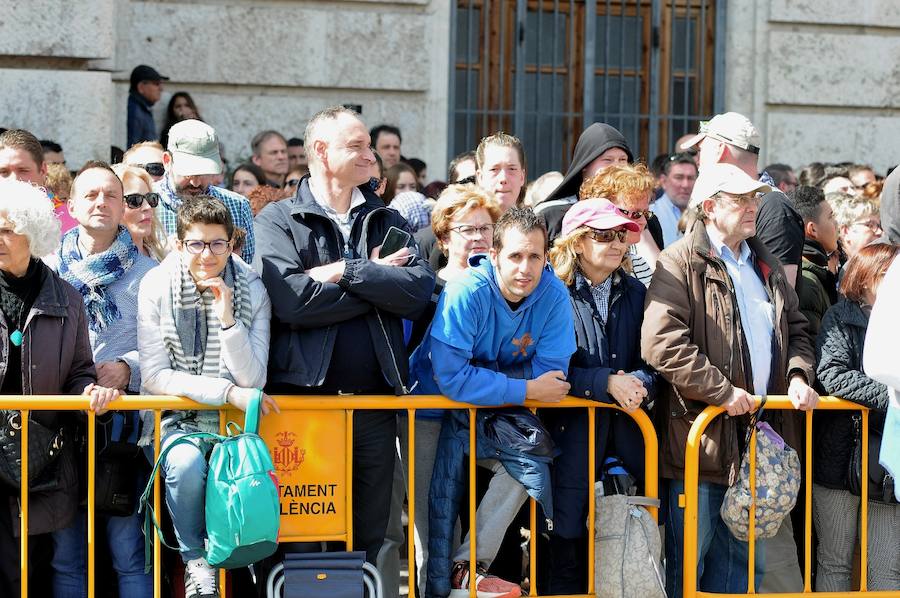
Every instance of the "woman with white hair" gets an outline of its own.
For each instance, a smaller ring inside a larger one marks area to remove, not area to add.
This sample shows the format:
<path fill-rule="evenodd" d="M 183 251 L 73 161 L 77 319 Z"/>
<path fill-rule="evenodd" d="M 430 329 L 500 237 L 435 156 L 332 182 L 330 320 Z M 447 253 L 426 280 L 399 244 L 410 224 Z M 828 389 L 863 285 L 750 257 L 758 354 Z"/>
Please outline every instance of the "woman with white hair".
<path fill-rule="evenodd" d="M 102 414 L 109 402 L 118 396 L 118 391 L 97 386 L 85 312 L 81 295 L 41 261 L 40 256 L 52 253 L 60 242 L 60 223 L 54 213 L 52 202 L 40 189 L 16 180 L 0 180 L 0 359 L 5 365 L 0 374 L 0 395 L 42 395 L 83 394 L 91 396 L 91 408 Z M 30 536 L 56 532 L 68 526 L 75 516 L 79 499 L 77 470 L 74 449 L 76 414 L 70 411 L 39 411 L 29 415 L 29 434 L 31 439 L 40 439 L 47 452 L 29 451 L 29 483 L 30 492 L 28 530 Z M 20 583 L 18 525 L 19 481 L 14 458 L 9 466 L 0 468 L 0 503 L 0 587 L 7 588 L 12 595 L 18 595 Z M 51 562 L 55 581 L 57 574 L 76 565 L 76 555 L 55 554 Z M 19 411 L 1 411 L 0 428 L 17 429 L 21 424 Z M 18 452 L 19 448 L 3 446 L 0 459 L 8 458 L 9 451 Z M 33 576 L 38 568 L 36 564 L 29 569 Z"/>

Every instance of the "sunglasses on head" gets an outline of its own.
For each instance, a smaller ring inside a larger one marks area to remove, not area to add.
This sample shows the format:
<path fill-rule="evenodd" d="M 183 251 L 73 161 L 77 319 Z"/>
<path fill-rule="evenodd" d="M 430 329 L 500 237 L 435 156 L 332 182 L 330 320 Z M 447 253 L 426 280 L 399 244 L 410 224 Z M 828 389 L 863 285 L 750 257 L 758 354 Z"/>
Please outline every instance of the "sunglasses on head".
<path fill-rule="evenodd" d="M 158 194 L 154 192 L 152 192 L 145 194 L 131 194 L 125 195 L 124 199 L 127 207 L 134 209 L 140 208 L 145 200 L 151 208 L 155 208 L 158 205 L 160 198 Z"/>
<path fill-rule="evenodd" d="M 161 163 L 148 163 L 143 165 L 139 166 L 145 170 L 150 176 L 158 177 L 163 176 L 164 172 L 164 165 Z"/>
<path fill-rule="evenodd" d="M 617 238 L 621 242 L 625 242 L 627 236 L 629 231 L 626 229 L 607 229 L 605 230 L 591 230 L 589 234 L 592 238 L 594 240 L 600 243 L 609 243 Z"/>

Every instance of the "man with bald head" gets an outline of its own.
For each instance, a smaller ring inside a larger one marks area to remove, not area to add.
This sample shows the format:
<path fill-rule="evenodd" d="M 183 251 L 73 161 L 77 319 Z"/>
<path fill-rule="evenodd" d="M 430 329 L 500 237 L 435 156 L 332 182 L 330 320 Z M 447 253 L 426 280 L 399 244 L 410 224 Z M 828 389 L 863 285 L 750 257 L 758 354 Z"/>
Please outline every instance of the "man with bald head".
<path fill-rule="evenodd" d="M 390 228 L 405 229 L 406 223 L 396 211 L 387 209 L 367 185 L 374 160 L 368 131 L 356 113 L 339 105 L 317 113 L 309 122 L 304 137 L 310 175 L 301 182 L 295 197 L 267 205 L 256 217 L 257 251 L 254 266 L 264 281 L 272 303 L 271 354 L 278 356 L 269 364 L 267 392 L 276 394 L 363 395 L 408 394 L 408 360 L 404 347 L 402 318 L 415 319 L 427 305 L 434 287 L 434 273 L 416 253 L 415 244 L 409 236 L 405 245 L 386 253 L 379 250 Z M 354 413 L 353 482 L 354 545 L 374 564 L 384 539 L 389 513 L 395 453 L 396 416 L 394 411 L 359 410 Z"/>

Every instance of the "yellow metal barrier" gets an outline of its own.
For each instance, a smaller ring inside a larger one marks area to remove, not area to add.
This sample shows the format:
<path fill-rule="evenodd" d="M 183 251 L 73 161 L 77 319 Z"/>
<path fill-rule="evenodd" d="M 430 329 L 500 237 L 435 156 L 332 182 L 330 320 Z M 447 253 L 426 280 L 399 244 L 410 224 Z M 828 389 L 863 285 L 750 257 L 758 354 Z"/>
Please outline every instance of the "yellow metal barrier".
<path fill-rule="evenodd" d="M 314 486 L 317 494 L 324 491 L 332 504 L 320 508 L 326 516 L 314 525 L 306 521 L 301 527 L 291 520 L 292 509 L 290 500 L 285 513 L 285 498 L 296 498 L 281 488 L 283 528 L 279 540 L 283 542 L 332 540 L 346 542 L 348 551 L 353 548 L 352 511 L 353 411 L 358 410 L 406 410 L 408 415 L 408 513 L 410 522 L 415 521 L 415 414 L 418 409 L 468 409 L 470 418 L 469 475 L 473 481 L 476 473 L 475 416 L 478 407 L 453 401 L 440 396 L 275 396 L 282 413 L 262 418 L 260 434 L 267 440 L 274 461 L 290 469 L 297 461 L 322 460 L 310 478 L 298 478 L 298 488 Z M 617 405 L 570 397 L 559 403 L 525 402 L 530 409 L 587 408 L 589 425 L 588 486 L 588 587 L 592 590 L 594 583 L 594 530 L 595 408 L 621 410 Z M 228 412 L 220 420 L 220 431 L 224 433 L 226 420 L 242 420 L 242 414 L 224 407 L 211 407 L 175 396 L 124 396 L 110 404 L 110 410 L 154 410 L 154 454 L 159 456 L 161 412 L 165 410 L 220 410 Z M 88 410 L 89 400 L 84 397 L 35 395 L 24 397 L 0 397 L 0 409 L 20 410 L 22 414 L 22 446 L 28 448 L 28 411 L 69 410 Z M 95 595 L 95 536 L 94 492 L 96 440 L 94 412 L 87 411 L 88 447 L 87 577 L 89 597 Z M 645 454 L 645 496 L 658 499 L 658 446 L 656 432 L 648 416 L 639 410 L 630 414 L 642 432 Z M 21 549 L 22 597 L 28 597 L 27 529 L 28 507 L 27 489 L 23 487 L 21 493 Z M 533 589 L 537 586 L 536 542 L 536 502 L 530 498 L 530 524 L 531 532 L 529 581 Z M 474 483 L 469 486 L 469 511 L 471 547 L 470 563 L 475 563 L 476 491 Z M 160 598 L 162 592 L 161 569 L 161 543 L 154 536 L 154 597 Z M 415 535 L 408 533 L 408 554 L 410 587 L 415 586 Z M 305 435 L 313 439 L 325 439 L 316 450 L 315 445 L 295 446 L 295 440 Z M 161 509 L 161 484 L 157 473 L 153 499 L 156 512 Z M 22 479 L 27 480 L 28 454 L 22 450 Z M 226 578 L 223 570 L 220 579 L 220 594 L 226 597 Z M 323 476 L 343 473 L 335 482 L 323 481 Z M 592 593 L 568 596 L 568 598 L 591 598 Z M 654 520 L 659 516 L 656 508 L 650 508 Z M 474 585 L 469 596 L 475 598 Z M 21 409 L 25 401 L 29 409 Z"/>
<path fill-rule="evenodd" d="M 706 429 L 716 417 L 725 412 L 722 407 L 710 406 L 698 415 L 689 432 L 685 455 L 684 494 L 678 499 L 684 508 L 683 598 L 713 598 L 734 596 L 734 594 L 723 594 L 698 591 L 697 585 L 699 457 L 701 439 Z M 774 598 L 798 598 L 811 593 L 812 540 L 812 446 L 813 412 L 809 411 L 805 413 L 805 441 L 806 451 L 803 475 L 805 482 L 804 562 L 803 569 L 804 590 L 799 593 L 765 594 Z M 814 592 L 815 596 L 830 598 L 871 595 L 900 598 L 900 591 L 866 591 L 867 567 L 867 484 L 863 482 L 861 492 L 861 523 L 859 532 L 861 581 L 860 591 L 844 592 Z M 860 411 L 862 419 L 862 480 L 868 480 L 868 410 L 858 404 L 832 397 L 821 397 L 816 410 L 839 410 Z M 755 534 L 755 510 L 756 434 L 754 430 L 749 448 L 750 470 L 750 486 L 753 498 L 749 513 L 751 523 L 750 528 L 748 571 L 748 594 L 754 594 Z M 764 409 L 790 410 L 795 409 L 786 396 L 774 397 L 769 395 Z"/>

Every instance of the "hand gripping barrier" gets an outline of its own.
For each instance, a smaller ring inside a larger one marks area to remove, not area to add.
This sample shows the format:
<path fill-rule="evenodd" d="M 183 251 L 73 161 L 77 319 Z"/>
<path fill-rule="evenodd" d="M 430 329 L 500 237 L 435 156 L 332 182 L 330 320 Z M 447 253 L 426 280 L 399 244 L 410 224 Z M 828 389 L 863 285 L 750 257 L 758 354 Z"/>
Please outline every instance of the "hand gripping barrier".
<path fill-rule="evenodd" d="M 697 575 L 698 551 L 698 499 L 699 475 L 699 452 L 704 432 L 714 419 L 726 412 L 722 407 L 710 406 L 700 413 L 690 429 L 686 445 L 684 483 L 685 494 L 678 499 L 684 510 L 683 598 L 704 598 L 734 596 L 734 594 L 723 594 L 699 591 Z M 812 592 L 811 572 L 813 555 L 812 546 L 812 500 L 813 458 L 812 451 L 813 411 L 806 411 L 805 416 L 805 442 L 806 452 L 803 464 L 803 478 L 806 482 L 804 499 L 805 503 L 803 581 L 803 591 L 798 593 L 774 593 L 765 595 L 775 598 L 799 598 L 813 593 L 816 597 L 831 598 L 862 596 L 880 596 L 900 598 L 900 591 L 867 591 L 867 583 L 867 484 L 862 484 L 859 536 L 861 577 L 859 590 L 848 592 Z M 837 410 L 861 412 L 862 421 L 862 480 L 868 479 L 868 410 L 858 404 L 832 397 L 821 397 L 815 411 Z M 747 595 L 756 594 L 754 571 L 756 548 L 755 525 L 750 525 Z M 750 521 L 755 522 L 756 431 L 754 430 L 749 446 L 750 472 L 750 486 L 755 500 L 750 507 Z M 786 396 L 767 396 L 765 410 L 794 410 L 793 406 Z M 760 398 L 756 397 L 758 405 Z"/>
<path fill-rule="evenodd" d="M 281 542 L 316 541 L 340 541 L 346 543 L 346 551 L 353 551 L 352 508 L 352 480 L 353 414 L 355 410 L 394 410 L 407 412 L 409 451 L 407 457 L 409 522 L 415 521 L 415 414 L 418 409 L 466 409 L 469 413 L 469 476 L 474 480 L 476 469 L 476 414 L 478 407 L 450 400 L 441 396 L 275 396 L 284 417 L 293 416 L 310 424 L 306 429 L 330 440 L 330 448 L 340 445 L 342 488 L 335 484 L 296 484 L 294 489 L 331 494 L 335 507 L 325 500 L 299 507 L 299 512 L 309 514 L 309 509 L 328 516 L 325 533 L 288 526 L 292 511 L 285 512 L 283 501 Z M 154 410 L 154 455 L 159 456 L 161 413 L 170 410 L 227 410 L 227 408 L 204 405 L 176 396 L 124 396 L 109 404 L 111 410 Z M 622 410 L 617 405 L 570 397 L 559 403 L 526 402 L 525 407 L 532 409 L 586 408 L 588 421 L 588 530 L 594 530 L 595 435 L 596 409 Z M 0 409 L 19 410 L 22 415 L 21 445 L 28 447 L 28 416 L 30 412 L 51 410 L 86 411 L 90 400 L 80 396 L 45 396 L 31 395 L 26 397 L 6 396 L 0 398 Z M 96 443 L 95 413 L 87 410 L 87 488 L 87 562 L 88 596 L 96 596 L 94 487 Z M 645 497 L 658 499 L 658 446 L 656 432 L 647 414 L 640 410 L 630 414 L 643 434 L 645 453 Z M 272 451 L 281 451 L 274 459 L 288 469 L 307 458 L 290 431 L 280 437 L 276 429 L 278 418 L 271 415 L 261 421 L 261 433 Z M 20 547 L 21 596 L 28 597 L 27 527 L 28 513 L 28 492 L 24 485 L 21 491 Z M 469 511 L 471 547 L 470 562 L 475 563 L 476 488 L 472 483 L 469 490 Z M 530 556 L 529 582 L 533 589 L 537 586 L 537 543 L 532 541 L 529 546 Z M 409 533 L 408 554 L 410 586 L 415 583 L 415 535 Z M 538 536 L 537 503 L 529 498 L 531 539 Z M 157 535 L 153 544 L 153 571 L 161 570 L 161 545 Z M 161 485 L 158 478 L 154 488 L 153 504 L 157 512 L 161 507 Z M 230 413 L 220 419 L 220 432 L 224 434 L 228 419 L 240 421 L 241 413 Z M 155 575 L 154 598 L 162 596 L 162 577 Z M 220 577 L 220 593 L 225 598 L 228 590 L 224 569 Z M 594 542 L 588 541 L 587 563 L 594 563 Z M 28 451 L 22 451 L 22 472 L 28 471 Z M 588 566 L 588 588 L 594 588 L 594 569 Z M 590 598 L 594 593 L 572 595 L 567 598 Z M 658 509 L 651 507 L 649 511 L 654 518 L 658 518 Z M 346 506 L 343 513 L 336 511 L 342 500 Z M 469 595 L 474 598 L 476 593 L 473 586 Z M 289 494 L 295 491 L 287 488 L 284 493 Z M 29 409 L 21 409 L 24 402 Z"/>

